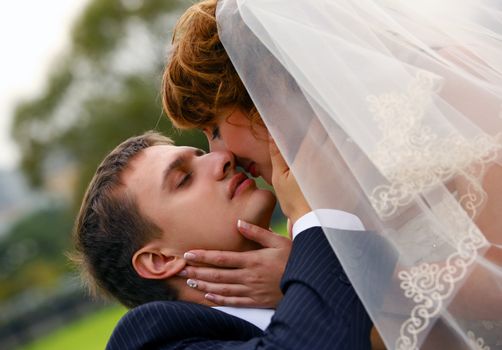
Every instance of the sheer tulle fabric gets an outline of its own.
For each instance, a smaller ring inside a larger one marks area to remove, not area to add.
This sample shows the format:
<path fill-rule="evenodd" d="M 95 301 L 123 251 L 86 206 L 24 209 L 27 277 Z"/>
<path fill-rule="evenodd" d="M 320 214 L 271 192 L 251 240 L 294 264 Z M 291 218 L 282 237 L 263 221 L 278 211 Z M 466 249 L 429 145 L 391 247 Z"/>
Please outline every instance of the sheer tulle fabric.
<path fill-rule="evenodd" d="M 267 127 L 294 173 L 312 208 L 332 208 L 353 212 L 361 218 L 368 232 L 364 237 L 324 229 L 328 238 L 388 348 L 405 349 L 477 348 L 492 349 L 502 345 L 502 5 L 497 1 L 457 1 L 283 0 L 220 0 L 217 13 L 220 37 Z"/>

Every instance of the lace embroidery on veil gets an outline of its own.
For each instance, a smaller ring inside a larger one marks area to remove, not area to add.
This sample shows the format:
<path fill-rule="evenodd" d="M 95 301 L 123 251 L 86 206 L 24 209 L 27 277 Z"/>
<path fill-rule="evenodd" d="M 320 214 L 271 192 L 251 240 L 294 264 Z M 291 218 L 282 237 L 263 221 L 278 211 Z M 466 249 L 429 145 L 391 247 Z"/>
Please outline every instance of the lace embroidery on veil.
<path fill-rule="evenodd" d="M 479 225 L 487 207 L 499 200 L 484 181 L 501 162 L 502 148 L 502 111 L 500 26 L 496 38 L 491 36 L 493 10 L 485 0 L 448 1 L 446 23 L 434 14 L 419 11 L 421 2 L 363 0 L 359 1 L 318 0 L 307 2 L 300 0 L 218 0 L 224 3 L 219 16 L 222 41 L 271 134 L 293 170 L 305 177 L 298 176 L 299 184 L 312 207 L 321 208 L 357 198 L 357 215 L 389 245 L 372 247 L 364 257 L 353 264 L 351 258 L 358 253 L 359 241 L 349 236 L 337 236 L 331 242 L 360 298 L 389 348 L 416 349 L 425 345 L 440 349 L 443 341 L 455 341 L 469 348 L 488 349 L 501 340 L 500 324 L 490 319 L 494 328 L 485 328 L 485 316 L 496 318 L 493 313 L 476 313 L 486 305 L 482 289 L 478 301 L 481 306 L 477 309 L 473 300 L 462 299 L 458 291 L 463 291 L 473 270 L 491 263 L 486 255 L 491 247 L 496 226 L 486 227 Z M 309 159 L 297 162 L 296 152 L 311 128 L 312 120 L 323 126 L 327 137 L 312 143 L 325 158 L 328 171 L 315 173 Z M 367 274 L 387 281 L 381 299 L 374 297 L 372 281 Z M 488 18 L 466 18 L 459 8 L 462 4 L 472 5 Z M 498 270 L 491 272 L 488 286 L 495 280 L 495 292 L 501 290 Z M 450 310 L 456 307 L 471 306 L 474 313 L 450 314 Z M 337 184 L 325 184 L 327 178 L 339 179 Z M 395 262 L 390 272 L 386 258 Z M 433 10 L 443 6 L 431 2 Z M 447 50 L 460 46 L 467 50 Z M 356 189 L 354 196 L 346 184 Z"/>
<path fill-rule="evenodd" d="M 479 184 L 485 169 L 474 169 L 468 166 L 477 158 L 480 167 L 495 160 L 498 152 L 502 147 L 502 142 L 485 135 L 479 136 L 473 140 L 468 140 L 461 135 L 452 133 L 449 137 L 440 137 L 432 132 L 430 127 L 422 123 L 427 102 L 433 92 L 437 92 L 440 87 L 434 75 L 420 70 L 406 93 L 393 92 L 379 96 L 369 96 L 367 100 L 382 133 L 382 139 L 377 145 L 376 151 L 369 157 L 391 184 L 374 187 L 369 200 L 381 218 L 385 218 L 394 215 L 399 207 L 406 206 L 420 193 L 440 183 L 447 182 L 453 175 L 460 174 L 469 180 L 473 187 L 471 191 L 463 196 L 459 201 L 465 203 L 466 209 L 474 211 L 482 204 L 484 194 Z"/>
<path fill-rule="evenodd" d="M 422 124 L 428 99 L 441 88 L 435 76 L 425 71 L 419 71 L 405 93 L 392 92 L 378 96 L 369 96 L 367 100 L 382 133 L 382 138 L 370 158 L 390 184 L 376 186 L 371 193 L 369 201 L 382 219 L 389 218 L 401 208 L 410 204 L 422 193 L 446 182 L 455 176 L 461 176 L 469 183 L 468 191 L 459 198 L 445 196 L 430 208 L 430 212 L 442 219 L 442 226 L 432 233 L 430 224 L 422 226 L 420 221 L 426 219 L 421 215 L 407 223 L 398 233 L 408 237 L 414 237 L 413 243 L 431 244 L 424 248 L 432 254 L 439 249 L 439 256 L 450 249 L 450 253 L 442 263 L 419 262 L 410 257 L 411 268 L 401 270 L 398 274 L 405 297 L 413 301 L 415 305 L 411 311 L 409 318 L 402 323 L 399 336 L 395 344 L 397 350 L 418 349 L 418 335 L 430 325 L 432 319 L 440 314 L 446 301 L 454 295 L 458 282 L 462 281 L 482 250 L 488 247 L 489 243 L 473 221 L 486 197 L 481 184 L 486 165 L 496 160 L 497 154 L 502 147 L 502 134 L 495 138 L 485 135 L 469 140 L 457 133 L 441 138 L 431 132 L 431 128 Z M 471 345 L 477 349 L 490 350 L 482 338 L 476 337 L 473 331 L 468 332 Z M 420 250 L 417 255 L 423 259 L 426 255 Z"/>

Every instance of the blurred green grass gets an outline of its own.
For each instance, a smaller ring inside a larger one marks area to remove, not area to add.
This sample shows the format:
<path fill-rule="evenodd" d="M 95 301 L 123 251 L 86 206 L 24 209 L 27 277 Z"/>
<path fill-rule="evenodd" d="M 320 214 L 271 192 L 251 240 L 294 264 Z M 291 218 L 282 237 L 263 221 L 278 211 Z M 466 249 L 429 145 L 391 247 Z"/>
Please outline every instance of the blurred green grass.
<path fill-rule="evenodd" d="M 110 306 L 93 313 L 71 323 L 66 327 L 59 329 L 36 341 L 20 349 L 25 350 L 66 350 L 70 349 L 75 350 L 103 350 L 116 324 L 122 315 L 127 311 L 124 307 L 118 306 Z"/>
<path fill-rule="evenodd" d="M 281 220 L 273 225 L 272 224 L 271 230 L 274 232 L 286 237 L 290 237 L 289 236 L 287 229 L 287 221 L 285 220 Z"/>

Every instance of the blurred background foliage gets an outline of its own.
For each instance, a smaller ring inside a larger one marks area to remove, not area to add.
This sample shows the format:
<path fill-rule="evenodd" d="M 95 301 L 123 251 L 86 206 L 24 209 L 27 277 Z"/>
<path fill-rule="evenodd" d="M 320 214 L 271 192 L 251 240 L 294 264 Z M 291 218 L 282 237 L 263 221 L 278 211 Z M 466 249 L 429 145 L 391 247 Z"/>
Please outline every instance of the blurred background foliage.
<path fill-rule="evenodd" d="M 68 209 L 63 207 L 47 207 L 31 213 L 19 221 L 10 229 L 9 233 L 0 243 L 0 276 L 2 281 L 8 281 L 8 283 L 3 283 L 0 292 L 0 300 L 6 300 L 29 290 L 35 286 L 45 289 L 49 289 L 56 285 L 59 278 L 62 274 L 69 272 L 69 267 L 62 252 L 69 247 L 70 236 L 68 234 L 72 227 L 72 216 Z"/>
<path fill-rule="evenodd" d="M 185 133 L 175 132 L 162 111 L 159 91 L 161 75 L 176 19 L 191 2 L 179 0 L 91 0 L 73 27 L 70 48 L 54 62 L 44 90 L 39 96 L 20 102 L 16 109 L 12 132 L 22 154 L 21 168 L 35 194 L 29 212 L 9 227 L 0 238 L 0 306 L 2 313 L 0 320 L 0 349 L 14 348 L 39 336 L 40 330 L 21 333 L 31 325 L 28 319 L 36 320 L 34 310 L 44 309 L 67 291 L 82 290 L 64 254 L 71 249 L 71 228 L 84 191 L 100 160 L 117 144 L 128 137 L 154 128 L 170 136 L 179 144 L 207 148 L 203 135 L 197 132 Z M 48 313 L 41 319 L 48 320 L 53 315 Z"/>
<path fill-rule="evenodd" d="M 22 153 L 22 168 L 33 186 L 42 186 L 51 164 L 63 159 L 67 162 L 72 162 L 78 168 L 79 178 L 76 198 L 80 198 L 84 186 L 98 161 L 118 142 L 136 133 L 155 128 L 170 133 L 170 124 L 162 114 L 159 91 L 161 75 L 174 21 L 181 10 L 188 5 L 187 1 L 175 0 L 154 1 L 128 0 L 93 0 L 73 27 L 71 49 L 55 63 L 47 82 L 47 88 L 41 96 L 24 102 L 17 107 L 13 128 L 13 133 Z M 203 146 L 204 142 L 199 134 L 174 134 L 175 141 Z"/>

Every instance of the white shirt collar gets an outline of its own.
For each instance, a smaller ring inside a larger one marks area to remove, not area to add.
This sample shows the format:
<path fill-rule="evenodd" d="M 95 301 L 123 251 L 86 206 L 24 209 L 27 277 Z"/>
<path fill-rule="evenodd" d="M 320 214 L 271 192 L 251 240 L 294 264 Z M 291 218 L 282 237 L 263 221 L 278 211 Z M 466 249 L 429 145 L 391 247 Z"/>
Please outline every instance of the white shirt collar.
<path fill-rule="evenodd" d="M 333 209 L 317 209 L 306 214 L 296 221 L 293 226 L 293 239 L 300 233 L 311 227 L 319 226 L 342 230 L 364 231 L 364 226 L 358 217 L 350 213 Z"/>
<path fill-rule="evenodd" d="M 216 307 L 212 308 L 217 309 L 226 313 L 237 317 L 249 322 L 253 324 L 259 328 L 264 331 L 268 326 L 275 311 L 274 309 L 243 308 L 231 307 L 221 306 Z"/>

